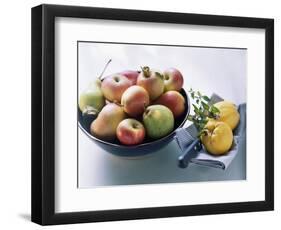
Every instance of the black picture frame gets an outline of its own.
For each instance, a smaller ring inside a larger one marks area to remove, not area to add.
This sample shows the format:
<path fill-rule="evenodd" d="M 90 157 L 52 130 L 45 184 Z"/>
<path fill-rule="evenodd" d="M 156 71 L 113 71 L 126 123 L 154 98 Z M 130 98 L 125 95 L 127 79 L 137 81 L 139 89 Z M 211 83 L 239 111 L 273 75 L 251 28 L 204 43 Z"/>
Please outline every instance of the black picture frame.
<path fill-rule="evenodd" d="M 274 19 L 239 17 L 164 12 L 85 7 L 54 5 L 40 5 L 32 8 L 32 203 L 31 207 L 32 221 L 42 225 L 64 224 L 90 222 L 154 218 L 230 213 L 274 210 L 274 204 Z M 95 211 L 63 213 L 55 213 L 55 118 L 55 62 L 54 31 L 55 17 L 64 17 L 98 19 L 121 20 L 130 21 L 164 23 L 222 26 L 248 28 L 260 28 L 265 29 L 265 93 L 265 125 L 265 193 L 265 201 L 259 201 L 196 205 L 164 207 Z"/>

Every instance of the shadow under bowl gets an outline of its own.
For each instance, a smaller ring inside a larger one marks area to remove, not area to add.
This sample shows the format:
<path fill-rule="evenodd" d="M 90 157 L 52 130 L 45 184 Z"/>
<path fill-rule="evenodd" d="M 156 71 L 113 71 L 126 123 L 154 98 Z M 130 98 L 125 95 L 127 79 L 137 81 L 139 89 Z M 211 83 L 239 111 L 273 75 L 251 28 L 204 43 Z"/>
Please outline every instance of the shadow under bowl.
<path fill-rule="evenodd" d="M 147 155 L 159 150 L 168 144 L 174 138 L 176 130 L 184 125 L 186 121 L 190 111 L 190 101 L 188 96 L 184 89 L 181 89 L 180 93 L 185 99 L 185 110 L 183 114 L 179 117 L 175 119 L 174 130 L 166 136 L 156 140 L 148 138 L 145 139 L 144 142 L 138 145 L 128 146 L 121 144 L 118 139 L 110 142 L 109 141 L 105 141 L 93 136 L 90 132 L 90 125 L 92 123 L 84 119 L 81 112 L 78 107 L 78 126 L 94 143 L 98 145 L 103 149 L 110 153 L 118 156 L 129 157 L 133 157 Z"/>

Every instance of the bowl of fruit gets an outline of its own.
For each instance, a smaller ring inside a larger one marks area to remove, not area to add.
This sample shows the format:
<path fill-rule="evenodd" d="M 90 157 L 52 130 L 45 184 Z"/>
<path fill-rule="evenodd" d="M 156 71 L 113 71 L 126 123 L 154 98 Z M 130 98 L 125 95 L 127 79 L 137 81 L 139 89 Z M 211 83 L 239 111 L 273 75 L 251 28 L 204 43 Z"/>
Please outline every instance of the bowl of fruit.
<path fill-rule="evenodd" d="M 182 88 L 183 84 L 183 77 L 179 70 L 174 68 L 170 68 L 162 72 L 153 70 L 148 67 L 144 67 L 139 71 L 123 71 L 103 78 L 99 77 L 89 84 L 88 88 L 80 94 L 78 106 L 78 124 L 80 129 L 95 143 L 108 152 L 118 156 L 133 157 L 140 156 L 152 153 L 162 148 L 166 145 L 173 139 L 176 130 L 184 125 L 188 117 L 190 109 L 190 102 L 186 91 Z"/>

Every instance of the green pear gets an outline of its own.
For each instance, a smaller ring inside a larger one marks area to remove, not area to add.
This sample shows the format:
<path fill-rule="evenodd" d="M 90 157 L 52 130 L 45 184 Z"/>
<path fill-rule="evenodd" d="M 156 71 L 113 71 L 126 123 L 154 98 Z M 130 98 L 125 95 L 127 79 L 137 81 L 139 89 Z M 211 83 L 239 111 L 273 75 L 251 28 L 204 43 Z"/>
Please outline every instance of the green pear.
<path fill-rule="evenodd" d="M 120 122 L 126 118 L 125 111 L 124 113 L 123 108 L 114 103 L 110 103 L 106 105 L 105 105 L 98 115 L 98 117 L 91 123 L 90 130 L 91 134 L 96 137 L 100 139 L 108 141 L 109 140 L 114 140 L 116 136 L 116 129 Z"/>
<path fill-rule="evenodd" d="M 101 110 L 105 104 L 105 99 L 101 90 L 101 81 L 100 79 L 96 79 L 96 80 L 90 83 L 87 89 L 83 92 L 82 93 L 79 98 L 79 107 L 82 113 L 85 114 L 96 114 L 101 111 Z"/>
<path fill-rule="evenodd" d="M 102 81 L 103 81 L 102 77 L 105 71 L 112 60 L 110 58 L 104 67 L 103 70 L 98 78 L 89 84 L 88 88 L 80 95 L 79 101 L 78 105 L 83 115 L 93 115 L 95 116 L 101 111 L 105 104 L 105 98 L 101 89 Z"/>
<path fill-rule="evenodd" d="M 147 107 L 144 113 L 143 114 L 143 122 L 146 130 L 147 136 L 154 139 L 158 139 L 165 136 L 170 133 L 173 129 L 174 127 L 174 119 L 172 111 L 167 107 L 162 105 L 152 105 L 148 107 Z"/>

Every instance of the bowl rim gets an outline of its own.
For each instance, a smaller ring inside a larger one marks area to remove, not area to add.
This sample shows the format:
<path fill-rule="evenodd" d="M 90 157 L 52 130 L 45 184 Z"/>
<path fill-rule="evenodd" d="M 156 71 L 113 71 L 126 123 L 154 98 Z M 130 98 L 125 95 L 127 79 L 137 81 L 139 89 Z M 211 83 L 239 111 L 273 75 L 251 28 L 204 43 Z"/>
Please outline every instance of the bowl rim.
<path fill-rule="evenodd" d="M 131 149 L 141 148 L 153 144 L 161 143 L 166 139 L 174 135 L 177 129 L 182 127 L 186 122 L 190 112 L 190 99 L 183 87 L 181 90 L 182 91 L 185 93 L 187 100 L 187 105 L 188 103 L 186 115 L 183 120 L 177 128 L 167 135 L 159 139 L 155 140 L 151 142 L 148 142 L 136 145 L 124 145 L 113 143 L 106 141 L 100 139 L 92 135 L 86 130 L 84 128 L 81 124 L 79 120 L 80 119 L 77 119 L 79 128 L 91 139 L 99 142 L 103 144 L 121 148 L 130 150 Z"/>

